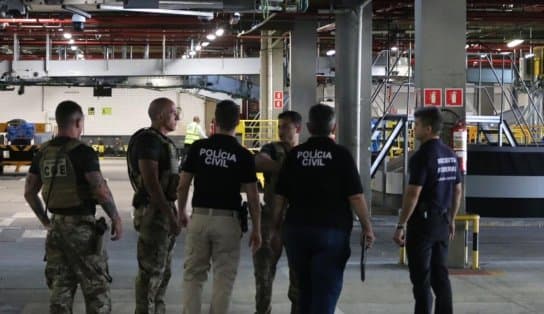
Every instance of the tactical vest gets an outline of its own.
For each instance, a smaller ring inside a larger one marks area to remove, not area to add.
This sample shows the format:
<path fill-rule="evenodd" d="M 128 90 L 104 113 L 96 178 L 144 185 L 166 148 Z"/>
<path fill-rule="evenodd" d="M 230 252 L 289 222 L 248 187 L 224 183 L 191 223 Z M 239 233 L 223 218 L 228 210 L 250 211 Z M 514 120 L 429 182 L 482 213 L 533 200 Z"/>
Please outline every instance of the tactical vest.
<path fill-rule="evenodd" d="M 92 194 L 88 185 L 78 185 L 77 178 L 74 167 L 68 153 L 79 146 L 85 144 L 76 139 L 72 139 L 63 145 L 53 145 L 49 142 L 43 144 L 40 149 L 41 154 L 41 158 L 39 162 L 41 180 L 43 184 L 42 191 L 42 196 L 48 209 L 58 209 L 77 208 L 82 206 L 84 202 L 92 200 Z"/>
<path fill-rule="evenodd" d="M 194 143 L 195 141 L 200 139 L 199 127 L 197 123 L 193 122 L 187 126 L 185 138 L 184 143 L 190 145 Z"/>
<path fill-rule="evenodd" d="M 264 189 L 264 198 L 265 204 L 272 206 L 274 201 L 276 184 L 278 180 L 279 172 L 274 174 L 267 174 L 267 180 Z M 271 156 L 274 161 L 278 162 L 281 166 L 286 158 L 287 152 L 284 145 L 279 142 L 274 142 L 272 143 L 275 152 L 275 156 Z"/>
<path fill-rule="evenodd" d="M 170 201 L 175 201 L 177 198 L 177 186 L 179 179 L 178 168 L 178 157 L 176 147 L 172 140 L 152 128 L 143 128 L 134 133 L 129 142 L 127 150 L 127 161 L 129 178 L 134 191 L 135 191 L 135 198 L 147 194 L 139 168 L 134 168 L 132 160 L 133 156 L 132 152 L 135 141 L 137 141 L 139 136 L 145 133 L 152 135 L 159 139 L 164 149 L 168 154 L 169 163 L 168 167 L 159 174 L 159 179 L 161 187 L 165 194 L 166 198 Z M 146 203 L 150 200 L 147 199 L 143 201 Z M 132 204 L 136 206 L 138 204 Z"/>

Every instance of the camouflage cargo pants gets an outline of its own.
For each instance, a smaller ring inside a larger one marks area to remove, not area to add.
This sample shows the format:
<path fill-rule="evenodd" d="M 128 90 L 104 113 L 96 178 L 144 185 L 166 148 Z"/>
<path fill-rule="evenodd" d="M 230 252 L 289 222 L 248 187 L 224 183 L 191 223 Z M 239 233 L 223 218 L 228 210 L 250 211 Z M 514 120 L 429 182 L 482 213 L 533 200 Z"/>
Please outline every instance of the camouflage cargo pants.
<path fill-rule="evenodd" d="M 256 283 L 256 314 L 271 314 L 271 299 L 278 260 L 280 259 L 282 251 L 282 243 L 271 243 L 272 221 L 273 218 L 270 207 L 263 206 L 261 218 L 261 233 L 263 242 L 261 247 L 253 257 L 254 267 L 254 272 Z M 297 302 L 298 291 L 295 277 L 290 267 L 289 276 L 290 282 L 289 286 L 288 297 L 292 303 L 291 314 L 299 314 Z"/>
<path fill-rule="evenodd" d="M 111 305 L 107 257 L 105 250 L 96 251 L 97 241 L 101 239 L 95 229 L 95 216 L 68 216 L 54 215 L 52 219 L 52 229 L 48 234 L 46 240 L 46 257 L 47 261 L 45 271 L 46 281 L 50 291 L 50 305 L 49 312 L 56 314 L 72 313 L 72 308 L 74 296 L 79 283 L 85 300 L 86 314 L 102 314 L 111 313 Z M 79 261 L 84 261 L 84 265 Z"/>
<path fill-rule="evenodd" d="M 143 208 L 135 211 L 134 224 L 136 229 L 139 233 L 137 248 L 138 265 L 139 269 L 135 284 L 136 309 L 135 314 L 165 314 L 166 308 L 164 298 L 171 275 L 171 268 L 172 252 L 175 245 L 175 236 L 170 233 L 170 225 L 167 217 L 163 212 Z"/>

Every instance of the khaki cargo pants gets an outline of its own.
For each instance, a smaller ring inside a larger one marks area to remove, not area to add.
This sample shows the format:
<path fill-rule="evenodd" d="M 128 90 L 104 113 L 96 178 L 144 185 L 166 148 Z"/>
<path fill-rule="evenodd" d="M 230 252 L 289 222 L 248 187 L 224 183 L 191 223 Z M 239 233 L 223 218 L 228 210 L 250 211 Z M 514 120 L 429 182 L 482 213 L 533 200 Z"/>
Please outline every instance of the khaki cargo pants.
<path fill-rule="evenodd" d="M 182 292 L 183 314 L 200 314 L 202 301 L 202 287 L 207 280 L 210 267 L 213 266 L 213 285 L 210 314 L 227 314 L 240 257 L 240 242 L 242 233 L 237 211 L 203 208 L 194 208 L 185 239 L 184 256 L 185 260 L 184 269 L 184 278 Z"/>

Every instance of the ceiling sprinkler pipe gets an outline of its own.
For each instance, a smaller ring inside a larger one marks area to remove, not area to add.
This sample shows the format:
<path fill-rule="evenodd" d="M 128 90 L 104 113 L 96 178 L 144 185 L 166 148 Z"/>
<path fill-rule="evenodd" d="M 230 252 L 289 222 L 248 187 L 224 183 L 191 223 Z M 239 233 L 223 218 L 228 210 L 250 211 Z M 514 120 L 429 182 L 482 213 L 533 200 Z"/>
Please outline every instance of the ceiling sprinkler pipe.
<path fill-rule="evenodd" d="M 237 35 L 237 38 L 239 38 L 252 32 L 258 29 L 264 25 L 278 14 L 274 13 L 273 13 L 260 23 L 255 25 L 248 30 L 247 31 L 243 31 Z"/>

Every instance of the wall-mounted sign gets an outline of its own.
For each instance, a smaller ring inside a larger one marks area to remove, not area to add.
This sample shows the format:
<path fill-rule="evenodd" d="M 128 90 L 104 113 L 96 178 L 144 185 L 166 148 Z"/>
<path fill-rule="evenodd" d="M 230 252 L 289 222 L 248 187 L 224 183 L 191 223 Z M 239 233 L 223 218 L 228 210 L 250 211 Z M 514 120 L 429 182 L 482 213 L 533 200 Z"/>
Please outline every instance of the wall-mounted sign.
<path fill-rule="evenodd" d="M 424 91 L 424 97 L 423 102 L 424 100 L 424 106 L 442 106 L 442 89 L 440 88 L 426 88 L 422 91 Z"/>
<path fill-rule="evenodd" d="M 274 109 L 283 109 L 284 103 L 283 105 L 283 100 L 284 94 L 283 96 L 283 91 L 274 91 L 274 100 L 273 98 L 274 105 Z"/>
<path fill-rule="evenodd" d="M 446 88 L 445 91 L 445 105 L 449 107 L 462 107 L 463 105 L 463 88 Z"/>
<path fill-rule="evenodd" d="M 110 107 L 103 107 L 102 110 L 102 115 L 106 116 L 107 114 L 108 116 L 112 115 L 112 108 Z"/>

